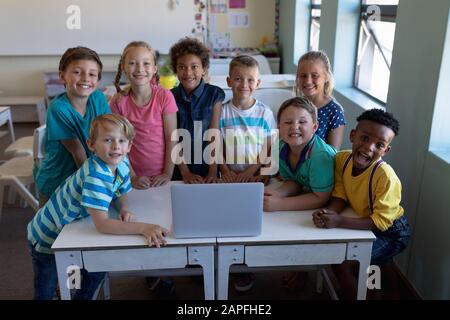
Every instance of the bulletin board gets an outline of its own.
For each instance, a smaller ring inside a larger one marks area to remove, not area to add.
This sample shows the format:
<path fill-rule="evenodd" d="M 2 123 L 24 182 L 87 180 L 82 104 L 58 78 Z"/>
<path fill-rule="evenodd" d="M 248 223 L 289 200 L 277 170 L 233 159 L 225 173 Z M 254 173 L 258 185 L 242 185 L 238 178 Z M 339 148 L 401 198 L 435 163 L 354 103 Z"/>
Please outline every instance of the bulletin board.
<path fill-rule="evenodd" d="M 67 48 L 81 45 L 93 49 L 100 54 L 120 54 L 127 43 L 134 40 L 141 40 L 149 42 L 152 47 L 162 53 L 167 53 L 173 43 L 185 36 L 191 36 L 195 33 L 197 38 L 203 36 L 198 23 L 206 24 L 206 13 L 199 15 L 198 6 L 199 1 L 192 0 L 34 0 L 0 0 L 0 55 L 61 55 Z M 79 14 L 76 12 L 78 6 Z"/>
<path fill-rule="evenodd" d="M 214 49 L 241 48 L 253 48 L 260 47 L 265 42 L 272 43 L 276 43 L 277 23 L 277 14 L 276 9 L 277 0 L 210 0 L 209 7 L 209 19 L 208 24 L 210 41 Z"/>

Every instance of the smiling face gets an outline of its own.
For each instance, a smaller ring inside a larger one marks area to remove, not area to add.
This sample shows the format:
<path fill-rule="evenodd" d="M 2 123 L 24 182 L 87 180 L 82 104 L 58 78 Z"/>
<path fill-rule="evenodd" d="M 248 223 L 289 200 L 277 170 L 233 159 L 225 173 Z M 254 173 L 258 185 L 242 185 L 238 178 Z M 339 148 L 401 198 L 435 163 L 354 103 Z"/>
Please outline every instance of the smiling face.
<path fill-rule="evenodd" d="M 176 70 L 177 76 L 186 93 L 189 95 L 197 88 L 201 81 L 206 71 L 203 66 L 201 59 L 197 55 L 191 54 L 186 54 L 181 56 L 177 59 Z"/>
<path fill-rule="evenodd" d="M 329 78 L 326 72 L 326 68 L 322 61 L 318 60 L 304 60 L 299 63 L 297 71 L 297 80 L 298 90 L 302 92 L 304 96 L 308 98 L 313 101 L 320 97 L 325 96 L 325 85 Z"/>
<path fill-rule="evenodd" d="M 99 81 L 99 74 L 100 70 L 97 62 L 90 60 L 75 60 L 69 64 L 64 71 L 60 71 L 60 80 L 64 83 L 66 90 L 67 95 L 71 98 L 88 98 L 91 93 L 96 89 Z"/>
<path fill-rule="evenodd" d="M 388 127 L 369 120 L 361 120 L 355 129 L 351 131 L 350 138 L 352 145 L 353 174 L 357 175 L 361 173 L 373 163 L 390 151 L 390 144 L 396 134 Z"/>
<path fill-rule="evenodd" d="M 227 76 L 227 84 L 232 90 L 233 95 L 233 99 L 240 101 L 251 99 L 254 91 L 258 88 L 261 81 L 259 78 L 259 71 L 257 67 L 249 67 L 242 65 L 237 65 L 232 68 L 229 78 Z"/>
<path fill-rule="evenodd" d="M 112 123 L 105 122 L 98 125 L 98 132 L 94 141 L 88 140 L 88 146 L 90 150 L 107 164 L 110 169 L 114 172 L 118 165 L 124 158 L 131 149 L 131 144 L 120 127 Z"/>
<path fill-rule="evenodd" d="M 283 141 L 289 145 L 291 149 L 298 148 L 303 148 L 310 140 L 317 129 L 317 123 L 314 123 L 311 115 L 306 109 L 299 107 L 293 106 L 289 106 L 280 114 L 279 125 L 279 131 L 280 137 Z"/>
<path fill-rule="evenodd" d="M 155 60 L 153 55 L 148 48 L 142 47 L 132 47 L 128 49 L 122 65 L 122 70 L 126 75 L 132 86 L 147 86 L 157 71 L 157 68 L 155 64 Z"/>

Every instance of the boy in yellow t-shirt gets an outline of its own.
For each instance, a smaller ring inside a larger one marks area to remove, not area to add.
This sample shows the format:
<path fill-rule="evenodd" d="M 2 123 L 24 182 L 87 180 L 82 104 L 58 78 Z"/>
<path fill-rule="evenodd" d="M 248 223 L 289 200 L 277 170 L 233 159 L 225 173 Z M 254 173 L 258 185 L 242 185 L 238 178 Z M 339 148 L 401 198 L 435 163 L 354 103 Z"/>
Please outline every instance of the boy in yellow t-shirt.
<path fill-rule="evenodd" d="M 320 228 L 332 228 L 336 227 L 358 229 L 372 230 L 376 237 L 372 248 L 371 265 L 381 265 L 391 262 L 393 257 L 399 253 L 407 246 L 411 232 L 402 208 L 400 204 L 401 198 L 401 183 L 391 166 L 384 162 L 381 157 L 390 151 L 393 138 L 398 134 L 399 124 L 392 114 L 378 109 L 371 109 L 361 114 L 357 119 L 358 123 L 356 128 L 351 131 L 350 138 L 352 145 L 352 151 L 342 151 L 337 154 L 335 160 L 335 185 L 329 202 L 327 206 L 314 212 L 313 217 L 314 224 Z M 349 204 L 360 218 L 345 217 L 339 214 Z M 346 277 L 345 281 L 340 281 L 343 292 L 354 291 L 350 288 L 355 287 L 353 281 Z M 350 276 L 351 272 L 344 262 L 337 273 Z"/>

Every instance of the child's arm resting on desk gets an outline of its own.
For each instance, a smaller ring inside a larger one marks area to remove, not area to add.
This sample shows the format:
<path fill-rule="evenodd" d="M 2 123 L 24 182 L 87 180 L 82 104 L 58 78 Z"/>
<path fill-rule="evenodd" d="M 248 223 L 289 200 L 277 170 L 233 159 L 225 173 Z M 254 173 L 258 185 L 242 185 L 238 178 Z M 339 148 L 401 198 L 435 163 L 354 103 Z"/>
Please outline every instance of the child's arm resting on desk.
<path fill-rule="evenodd" d="M 136 222 L 128 222 L 121 219 L 129 218 L 131 213 L 128 211 L 128 207 L 124 201 L 120 205 L 120 210 L 121 220 L 110 219 L 107 212 L 101 210 L 90 208 L 86 208 L 92 219 L 97 230 L 102 233 L 123 235 L 130 234 L 140 234 L 144 236 L 149 246 L 156 245 L 154 246 L 159 247 L 166 244 L 165 235 L 170 234 L 168 230 L 158 225 Z"/>
<path fill-rule="evenodd" d="M 61 140 L 61 143 L 67 150 L 72 156 L 74 160 L 77 167 L 79 168 L 84 162 L 87 158 L 87 156 L 82 144 L 81 143 L 78 139 L 70 139 L 66 140 Z"/>
<path fill-rule="evenodd" d="M 149 177 L 143 176 L 137 176 L 130 163 L 130 178 L 133 188 L 141 190 L 150 188 L 151 182 L 151 181 Z"/>
<path fill-rule="evenodd" d="M 340 198 L 332 197 L 329 203 L 326 208 L 319 209 L 313 212 L 313 221 L 316 227 L 321 228 L 335 228 L 337 227 L 353 229 L 370 230 L 377 230 L 377 228 L 370 217 L 368 218 L 352 218 L 343 216 L 340 214 L 347 205 L 346 201 Z"/>
<path fill-rule="evenodd" d="M 188 166 L 184 163 L 183 163 L 179 165 L 178 165 L 184 183 L 189 184 L 199 184 L 204 183 L 204 179 L 200 175 L 192 174 Z"/>
<path fill-rule="evenodd" d="M 219 130 L 220 126 L 220 121 L 222 105 L 222 101 L 219 101 L 214 104 L 212 117 L 211 120 L 209 129 L 213 129 Z M 206 183 L 214 183 L 218 181 L 217 176 L 218 164 L 214 161 L 209 165 L 208 174 L 205 178 L 204 181 Z M 211 136 L 211 130 L 209 131 L 210 135 L 207 140 L 211 142 L 209 143 L 216 143 L 218 142 L 214 140 L 218 138 L 218 137 Z M 215 151 L 211 154 L 212 157 L 216 157 L 217 158 L 216 152 L 221 152 L 217 150 L 213 150 Z"/>
<path fill-rule="evenodd" d="M 151 187 L 156 187 L 164 185 L 171 180 L 173 173 L 174 168 L 174 164 L 171 158 L 172 154 L 172 151 L 175 146 L 178 139 L 174 140 L 171 139 L 172 132 L 177 129 L 177 123 L 176 112 L 164 115 L 164 139 L 165 143 L 164 170 L 161 174 L 154 177 L 151 183 Z"/>
<path fill-rule="evenodd" d="M 293 183 L 297 184 L 293 181 L 287 181 L 283 183 L 281 188 L 275 190 L 275 192 L 269 189 L 265 189 L 264 200 L 264 211 L 282 211 L 305 210 L 312 209 L 323 206 L 328 200 L 331 192 L 311 192 L 294 196 L 289 196 L 286 190 L 290 191 L 294 189 Z M 280 192 L 280 190 L 285 190 L 286 193 Z M 300 189 L 301 191 L 301 186 L 297 185 Z"/>

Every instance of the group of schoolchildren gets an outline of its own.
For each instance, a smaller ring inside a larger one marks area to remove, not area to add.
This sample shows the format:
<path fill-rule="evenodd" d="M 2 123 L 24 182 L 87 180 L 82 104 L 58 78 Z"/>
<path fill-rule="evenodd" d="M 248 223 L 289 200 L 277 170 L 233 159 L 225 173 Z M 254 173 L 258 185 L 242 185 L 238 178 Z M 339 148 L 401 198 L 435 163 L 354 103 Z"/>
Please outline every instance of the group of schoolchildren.
<path fill-rule="evenodd" d="M 392 114 L 376 109 L 366 111 L 357 118 L 358 124 L 349 134 L 353 150 L 337 152 L 343 140 L 345 122 L 343 108 L 332 98 L 333 82 L 330 63 L 325 53 L 320 51 L 308 52 L 300 58 L 297 73 L 297 96 L 282 103 L 275 120 L 270 107 L 252 97 L 260 84 L 258 63 L 250 56 L 238 56 L 231 61 L 227 83 L 234 96 L 226 102 L 224 90 L 204 81 L 209 65 L 209 49 L 197 39 L 183 38 L 170 48 L 171 64 L 180 84 L 170 91 L 159 86 L 155 51 L 145 42 L 135 41 L 126 46 L 120 58 L 115 84 L 118 92 L 109 102 L 97 87 L 102 74 L 102 63 L 96 52 L 84 47 L 69 48 L 62 56 L 59 67 L 60 80 L 65 84 L 65 92 L 52 100 L 47 111 L 47 131 L 45 139 L 45 158 L 35 173 L 40 209 L 27 226 L 29 247 L 33 262 L 35 299 L 53 299 L 57 285 L 56 262 L 51 246 L 66 224 L 90 216 L 97 230 L 102 233 L 143 235 L 149 246 L 162 247 L 169 231 L 157 225 L 134 222 L 126 196 L 131 188 L 142 189 L 161 186 L 172 180 L 182 180 L 186 183 L 255 182 L 268 183 L 269 177 L 262 174 L 264 150 L 279 151 L 279 187 L 267 187 L 264 196 L 264 211 L 317 209 L 311 218 L 317 228 L 348 228 L 372 230 L 377 237 L 373 245 L 371 264 L 385 264 L 405 248 L 410 236 L 409 228 L 400 205 L 401 184 L 393 169 L 380 158 L 390 150 L 390 144 L 398 132 L 399 124 Z M 209 129 L 219 129 L 224 146 L 222 163 L 194 159 L 195 139 L 201 139 L 202 153 L 214 139 L 203 139 Z M 191 152 L 182 152 L 183 163 L 175 165 L 171 157 L 175 144 L 172 134 L 176 129 L 184 129 L 191 134 Z M 104 275 L 83 270 L 81 289 L 75 292 L 75 299 L 90 299 Z M 343 288 L 352 291 L 352 267 L 345 264 L 336 267 Z M 350 218 L 338 214 L 347 206 L 351 206 L 360 218 Z M 116 204 L 119 214 L 118 219 L 108 218 L 108 209 L 111 203 Z M 273 143 L 271 137 L 274 129 L 279 129 L 279 141 Z M 124 88 L 119 85 L 123 73 L 130 84 Z M 240 134 L 228 135 L 231 130 Z"/>

